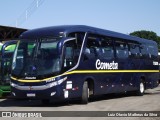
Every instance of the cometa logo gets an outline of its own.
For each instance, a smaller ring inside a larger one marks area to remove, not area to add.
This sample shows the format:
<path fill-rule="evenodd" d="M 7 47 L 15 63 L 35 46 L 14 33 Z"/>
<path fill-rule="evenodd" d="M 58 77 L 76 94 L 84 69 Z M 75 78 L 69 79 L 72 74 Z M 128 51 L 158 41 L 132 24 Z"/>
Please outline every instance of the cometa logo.
<path fill-rule="evenodd" d="M 96 69 L 99 70 L 106 70 L 104 69 L 113 70 L 118 69 L 118 63 L 115 63 L 114 61 L 110 63 L 101 62 L 98 58 L 96 61 Z"/>

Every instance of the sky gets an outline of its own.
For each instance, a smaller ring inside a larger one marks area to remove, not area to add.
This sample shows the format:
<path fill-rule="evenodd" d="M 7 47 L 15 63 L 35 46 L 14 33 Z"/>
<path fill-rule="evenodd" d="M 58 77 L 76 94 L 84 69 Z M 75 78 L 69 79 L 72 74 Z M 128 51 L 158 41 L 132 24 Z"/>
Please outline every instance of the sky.
<path fill-rule="evenodd" d="M 26 20 L 25 18 L 26 12 L 25 14 L 26 9 L 29 9 L 34 0 L 0 0 L 0 25 L 9 26 L 16 26 L 22 28 L 32 29 L 37 28 L 50 26 L 65 25 L 86 25 L 100 28 L 118 32 L 128 34 L 134 31 L 141 30 L 146 30 L 153 31 L 160 36 L 160 0 L 44 0 L 43 4 L 36 9 Z M 24 20 L 21 24 L 18 20 L 21 18 L 24 18 Z"/>

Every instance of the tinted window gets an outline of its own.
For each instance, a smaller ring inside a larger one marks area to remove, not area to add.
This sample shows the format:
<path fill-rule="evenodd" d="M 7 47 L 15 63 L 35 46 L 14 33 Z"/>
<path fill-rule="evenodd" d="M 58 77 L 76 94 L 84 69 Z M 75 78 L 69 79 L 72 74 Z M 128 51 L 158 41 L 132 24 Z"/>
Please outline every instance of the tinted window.
<path fill-rule="evenodd" d="M 63 70 L 65 71 L 68 70 L 76 65 L 76 64 L 78 60 L 79 52 L 76 46 L 76 44 L 75 40 L 70 40 L 72 41 L 69 41 L 65 43 L 64 52 L 64 57 L 63 64 L 64 62 L 63 66 Z"/>
<path fill-rule="evenodd" d="M 68 36 L 68 37 L 72 37 L 76 39 L 76 40 L 75 43 L 76 41 L 76 46 L 79 48 L 81 48 L 84 37 L 85 33 L 83 32 L 72 32 L 74 33 L 70 33 Z"/>
<path fill-rule="evenodd" d="M 138 44 L 133 43 L 129 43 L 130 51 L 130 56 L 133 57 L 139 57 L 140 55 L 140 48 Z"/>
<path fill-rule="evenodd" d="M 153 59 L 157 58 L 158 54 L 158 50 L 156 46 L 150 45 L 148 45 L 148 47 L 149 57 Z"/>
<path fill-rule="evenodd" d="M 84 52 L 85 56 L 85 59 L 90 59 L 98 57 L 100 54 L 100 38 L 96 36 L 92 35 L 89 35 L 88 39 L 87 37 L 87 42 L 86 47 Z"/>
<path fill-rule="evenodd" d="M 141 58 L 147 58 L 149 56 L 148 51 L 146 45 L 142 45 L 140 46 L 141 54 Z"/>
<path fill-rule="evenodd" d="M 115 42 L 116 52 L 117 58 L 127 58 L 128 56 L 128 46 L 125 42 L 121 41 L 117 41 Z"/>
<path fill-rule="evenodd" d="M 106 39 L 102 39 L 101 42 L 102 53 L 100 57 L 106 59 L 110 59 L 114 58 L 114 55 L 113 44 L 112 40 Z"/>

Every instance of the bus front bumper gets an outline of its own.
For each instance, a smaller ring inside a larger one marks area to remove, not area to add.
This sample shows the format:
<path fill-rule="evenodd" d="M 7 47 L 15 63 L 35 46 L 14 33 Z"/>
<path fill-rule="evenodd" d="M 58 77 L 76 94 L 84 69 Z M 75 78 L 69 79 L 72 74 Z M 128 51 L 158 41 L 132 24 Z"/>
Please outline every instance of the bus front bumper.
<path fill-rule="evenodd" d="M 57 86 L 53 87 L 40 90 L 41 89 L 34 89 L 34 86 L 28 86 L 28 88 L 26 87 L 25 86 L 24 90 L 19 90 L 24 87 L 21 86 L 21 88 L 19 88 L 11 86 L 11 94 L 13 98 L 20 99 L 50 99 L 55 100 L 64 99 L 64 97 L 63 93 L 64 93 L 63 89 L 61 89 L 57 88 L 61 86 Z M 37 88 L 36 86 L 35 88 Z"/>

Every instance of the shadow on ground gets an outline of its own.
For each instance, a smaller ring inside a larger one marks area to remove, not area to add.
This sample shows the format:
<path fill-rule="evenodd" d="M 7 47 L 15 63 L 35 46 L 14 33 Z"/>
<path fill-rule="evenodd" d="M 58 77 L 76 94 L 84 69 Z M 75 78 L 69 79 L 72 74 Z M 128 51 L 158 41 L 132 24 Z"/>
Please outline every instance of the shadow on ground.
<path fill-rule="evenodd" d="M 0 99 L 0 107 L 57 107 L 66 106 L 79 105 L 81 104 L 79 100 L 68 100 L 61 102 L 63 101 L 57 102 L 51 102 L 51 103 L 47 105 L 43 105 L 40 100 L 23 100 L 7 99 Z M 99 101 L 106 100 L 117 99 L 127 97 L 132 97 L 136 96 L 131 93 L 128 94 L 110 94 L 98 96 L 91 97 L 89 100 L 89 103 L 91 103 Z M 157 93 L 145 93 L 144 97 L 146 95 L 151 95 L 160 94 L 160 92 L 155 92 Z"/>

